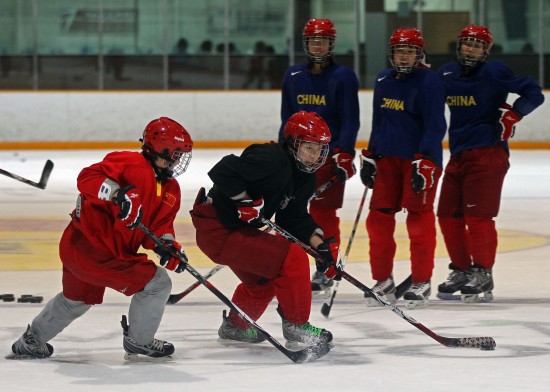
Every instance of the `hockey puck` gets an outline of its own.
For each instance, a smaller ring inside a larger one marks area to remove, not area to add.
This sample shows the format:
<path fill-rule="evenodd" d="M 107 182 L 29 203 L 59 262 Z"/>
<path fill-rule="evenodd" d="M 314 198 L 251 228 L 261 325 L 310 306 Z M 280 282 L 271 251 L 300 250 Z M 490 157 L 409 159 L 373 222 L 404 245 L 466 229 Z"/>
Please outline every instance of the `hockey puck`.
<path fill-rule="evenodd" d="M 35 296 L 31 297 L 29 302 L 32 303 L 42 303 L 43 299 L 43 297 L 41 296 Z"/>
<path fill-rule="evenodd" d="M 0 294 L 0 299 L 5 302 L 13 302 L 15 299 L 14 294 L 2 294 L 1 296 Z"/>

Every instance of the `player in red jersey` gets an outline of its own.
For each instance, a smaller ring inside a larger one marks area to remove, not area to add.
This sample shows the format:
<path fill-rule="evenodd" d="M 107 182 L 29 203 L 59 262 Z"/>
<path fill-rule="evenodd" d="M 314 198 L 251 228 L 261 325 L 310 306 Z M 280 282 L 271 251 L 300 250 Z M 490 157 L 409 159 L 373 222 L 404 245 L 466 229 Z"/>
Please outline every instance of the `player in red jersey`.
<path fill-rule="evenodd" d="M 123 315 L 123 347 L 128 355 L 140 354 L 152 357 L 167 357 L 175 351 L 172 344 L 155 338 L 172 285 L 166 270 L 159 267 L 144 254 L 138 252 L 140 246 L 155 251 L 160 258 L 160 265 L 179 273 L 184 270 L 181 260 L 171 255 L 170 250 L 176 250 L 185 256 L 184 251 L 175 239 L 173 223 L 180 206 L 180 187 L 175 177 L 186 171 L 191 158 L 192 140 L 188 132 L 178 123 L 164 116 L 149 122 L 143 133 L 141 153 L 128 151 L 108 153 L 102 161 L 82 170 L 77 179 L 79 194 L 75 210 L 71 214 L 72 219 L 62 235 L 59 247 L 63 270 L 62 280 L 63 290 L 49 301 L 28 327 L 25 333 L 13 344 L 9 358 L 45 358 L 52 355 L 54 349 L 48 342 L 95 304 L 101 304 L 107 287 L 132 297 L 128 313 L 129 325 Z M 141 222 L 164 240 L 164 247 L 159 247 L 137 227 Z"/>

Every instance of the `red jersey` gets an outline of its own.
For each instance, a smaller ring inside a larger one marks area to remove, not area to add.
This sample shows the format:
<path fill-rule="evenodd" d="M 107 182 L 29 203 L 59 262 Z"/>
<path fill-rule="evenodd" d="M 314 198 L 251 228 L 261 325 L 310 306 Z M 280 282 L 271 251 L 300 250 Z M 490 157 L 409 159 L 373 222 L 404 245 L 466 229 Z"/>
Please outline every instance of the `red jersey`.
<path fill-rule="evenodd" d="M 121 188 L 132 184 L 141 195 L 142 207 L 142 223 L 149 228 L 158 236 L 165 234 L 172 234 L 175 238 L 173 223 L 180 206 L 181 193 L 178 180 L 172 179 L 157 181 L 153 168 L 146 158 L 139 152 L 122 151 L 109 153 L 101 162 L 92 165 L 82 170 L 77 179 L 77 186 L 81 194 L 80 229 L 93 247 L 111 252 L 114 257 L 121 259 L 135 255 L 141 246 L 147 249 L 154 249 L 154 243 L 140 229 L 130 230 L 115 216 L 121 211 L 113 201 L 101 200 L 98 194 L 102 183 L 108 178 L 118 183 Z"/>

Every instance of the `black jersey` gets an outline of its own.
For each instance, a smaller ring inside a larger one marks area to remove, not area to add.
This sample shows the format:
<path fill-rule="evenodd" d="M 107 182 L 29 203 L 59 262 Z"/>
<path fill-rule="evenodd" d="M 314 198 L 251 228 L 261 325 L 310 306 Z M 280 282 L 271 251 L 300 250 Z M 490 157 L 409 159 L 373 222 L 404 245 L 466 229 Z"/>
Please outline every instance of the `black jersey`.
<path fill-rule="evenodd" d="M 308 212 L 308 202 L 314 190 L 315 175 L 299 170 L 293 158 L 282 145 L 274 143 L 266 144 L 253 144 L 246 148 L 240 156 L 228 155 L 221 159 L 208 173 L 214 185 L 209 194 L 220 220 L 225 227 L 232 229 L 246 225 L 238 217 L 235 202 L 230 198 L 246 191 L 253 199 L 264 198 L 264 217 L 269 220 L 274 214 L 276 223 L 302 241 L 308 243 L 318 226 Z"/>

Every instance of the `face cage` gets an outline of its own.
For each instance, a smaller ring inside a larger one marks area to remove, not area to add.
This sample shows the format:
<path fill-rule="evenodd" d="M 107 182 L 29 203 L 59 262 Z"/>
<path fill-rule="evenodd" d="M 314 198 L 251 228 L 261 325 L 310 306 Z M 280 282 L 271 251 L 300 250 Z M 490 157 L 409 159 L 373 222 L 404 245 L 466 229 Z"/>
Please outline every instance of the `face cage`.
<path fill-rule="evenodd" d="M 184 173 L 187 169 L 191 159 L 192 155 L 192 151 L 186 152 L 178 151 L 174 151 L 171 157 L 171 162 L 167 169 L 172 173 L 171 177 L 174 178 Z"/>
<path fill-rule="evenodd" d="M 408 74 L 414 71 L 418 66 L 422 59 L 422 54 L 423 52 L 421 47 L 416 45 L 394 45 L 388 47 L 388 55 L 390 63 L 395 71 L 399 73 Z M 416 49 L 416 55 L 415 60 L 413 64 L 409 66 L 405 66 L 395 63 L 394 58 L 394 54 L 395 50 L 400 48 L 412 48 Z"/>
<path fill-rule="evenodd" d="M 486 61 L 488 56 L 487 43 L 481 40 L 474 38 L 460 38 L 457 42 L 456 52 L 459 63 L 467 67 L 475 67 L 482 63 Z M 460 49 L 464 42 L 474 42 L 481 43 L 483 46 L 484 54 L 481 58 L 477 59 L 469 59 L 463 56 L 462 55 Z"/>
<path fill-rule="evenodd" d="M 334 50 L 335 42 L 335 37 L 315 36 L 308 36 L 302 38 L 303 48 L 309 59 L 314 63 L 322 64 L 323 63 L 332 56 Z M 317 56 L 313 54 L 309 51 L 309 44 L 308 46 L 309 39 L 313 38 L 318 39 L 320 38 L 329 40 L 329 50 L 325 55 L 321 56 Z"/>
<path fill-rule="evenodd" d="M 326 163 L 325 162 L 328 155 L 329 149 L 329 144 L 322 144 L 320 153 L 319 157 L 316 161 L 311 163 L 307 163 L 300 161 L 298 157 L 300 146 L 304 143 L 314 143 L 316 142 L 304 141 L 300 139 L 295 139 L 294 145 L 292 149 L 295 160 L 298 168 L 302 171 L 309 173 L 313 173 Z M 320 142 L 316 144 L 321 144 Z"/>

